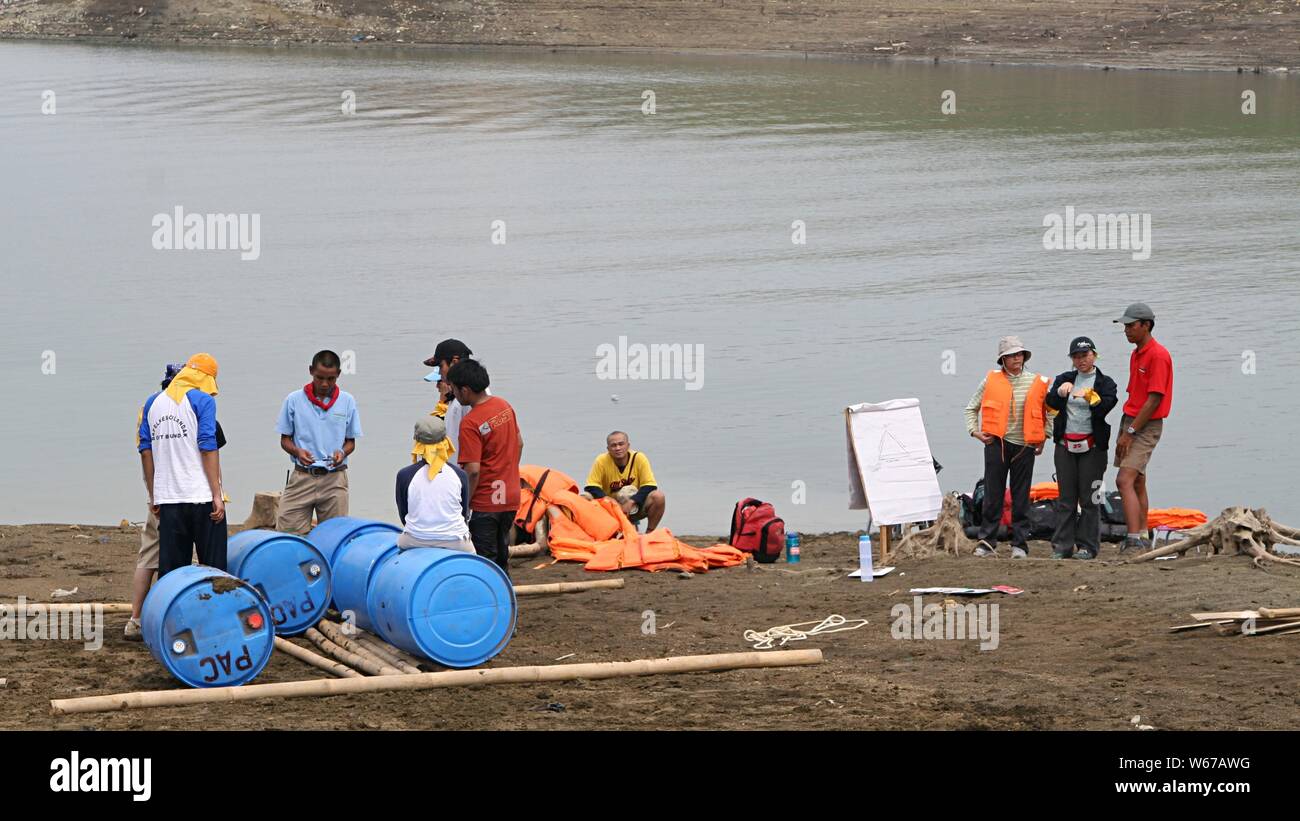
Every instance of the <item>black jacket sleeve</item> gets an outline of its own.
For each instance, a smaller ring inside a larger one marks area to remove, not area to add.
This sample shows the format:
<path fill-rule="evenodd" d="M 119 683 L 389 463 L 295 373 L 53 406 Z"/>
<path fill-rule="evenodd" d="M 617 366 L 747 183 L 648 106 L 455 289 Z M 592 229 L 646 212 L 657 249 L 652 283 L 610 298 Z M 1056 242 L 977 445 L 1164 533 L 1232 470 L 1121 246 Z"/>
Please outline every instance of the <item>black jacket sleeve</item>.
<path fill-rule="evenodd" d="M 1055 379 L 1046 397 L 1046 404 L 1050 407 L 1059 412 L 1065 412 L 1068 399 L 1060 396 L 1058 392 L 1060 386 L 1070 379 L 1074 371 L 1070 371 L 1059 374 Z"/>
<path fill-rule="evenodd" d="M 583 490 L 590 495 L 594 499 L 604 498 L 607 494 L 600 487 L 588 485 Z"/>
<path fill-rule="evenodd" d="M 404 526 L 408 510 L 408 491 L 411 477 L 409 466 L 399 471 L 396 478 L 396 502 L 400 521 Z M 417 466 L 422 463 L 416 463 Z"/>
<path fill-rule="evenodd" d="M 1101 398 L 1101 400 L 1093 412 L 1103 419 L 1115 406 L 1118 402 L 1117 384 L 1113 379 L 1101 373 L 1095 389 Z"/>

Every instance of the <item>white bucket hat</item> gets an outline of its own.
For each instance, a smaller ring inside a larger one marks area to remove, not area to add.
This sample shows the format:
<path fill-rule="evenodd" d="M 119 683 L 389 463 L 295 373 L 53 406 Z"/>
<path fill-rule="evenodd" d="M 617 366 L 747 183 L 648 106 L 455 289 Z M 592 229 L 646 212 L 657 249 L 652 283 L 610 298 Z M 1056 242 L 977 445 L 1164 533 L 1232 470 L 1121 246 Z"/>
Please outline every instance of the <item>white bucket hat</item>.
<path fill-rule="evenodd" d="M 1002 337 L 999 342 L 997 360 L 998 364 L 1001 365 L 1002 359 L 1006 356 L 1017 353 L 1024 353 L 1024 362 L 1028 362 L 1032 354 L 1028 349 L 1024 348 L 1019 337 L 1013 335 Z"/>

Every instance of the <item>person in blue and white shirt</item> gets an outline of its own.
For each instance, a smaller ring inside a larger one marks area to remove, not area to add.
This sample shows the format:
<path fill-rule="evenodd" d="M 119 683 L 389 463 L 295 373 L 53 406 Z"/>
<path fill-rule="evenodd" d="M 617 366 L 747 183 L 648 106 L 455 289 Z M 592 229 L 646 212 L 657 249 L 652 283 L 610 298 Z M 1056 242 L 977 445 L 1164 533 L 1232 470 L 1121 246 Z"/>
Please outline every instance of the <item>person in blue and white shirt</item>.
<path fill-rule="evenodd" d="M 355 442 L 362 434 L 356 403 L 352 395 L 340 389 L 337 384 L 342 362 L 334 351 L 321 350 L 313 357 L 309 370 L 312 380 L 303 387 L 290 393 L 283 402 L 277 423 L 281 447 L 291 458 L 292 469 L 279 501 L 276 525 L 278 531 L 306 535 L 311 529 L 313 512 L 320 523 L 334 517 L 348 516 L 349 502 L 347 459 L 355 448 Z"/>
<path fill-rule="evenodd" d="M 195 551 L 200 564 L 226 570 L 227 531 L 218 451 L 216 405 L 218 363 L 206 353 L 193 355 L 165 389 L 148 397 L 142 409 L 138 446 L 151 509 L 157 516 L 159 545 L 158 578 L 173 570 L 190 564 Z"/>
<path fill-rule="evenodd" d="M 399 517 L 405 528 L 396 541 L 399 548 L 433 547 L 475 553 L 467 521 L 469 514 L 469 482 L 464 470 L 449 459 L 454 452 L 446 435 L 446 426 L 441 418 L 431 415 L 419 420 L 415 426 L 415 441 L 412 451 L 413 463 L 398 472 L 396 482 L 396 499 Z"/>

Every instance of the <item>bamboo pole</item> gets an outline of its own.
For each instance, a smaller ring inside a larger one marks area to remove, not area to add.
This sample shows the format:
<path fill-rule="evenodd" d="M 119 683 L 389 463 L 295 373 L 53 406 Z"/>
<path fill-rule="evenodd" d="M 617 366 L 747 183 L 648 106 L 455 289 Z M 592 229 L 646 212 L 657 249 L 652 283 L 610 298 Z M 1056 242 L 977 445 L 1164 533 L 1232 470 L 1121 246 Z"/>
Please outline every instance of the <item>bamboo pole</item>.
<path fill-rule="evenodd" d="M 399 659 L 416 666 L 423 664 L 431 663 L 431 660 L 411 654 L 404 650 L 388 642 L 376 634 L 357 628 L 357 636 L 365 643 L 375 645 Z"/>
<path fill-rule="evenodd" d="M 425 663 L 420 660 L 389 644 L 378 637 L 358 630 L 358 634 L 354 639 L 390 665 L 405 673 L 419 673 L 423 671 L 418 668 L 417 663 Z"/>
<path fill-rule="evenodd" d="M 295 644 L 282 637 L 276 636 L 275 641 L 275 648 L 310 665 L 327 671 L 344 678 L 363 678 L 361 674 L 343 665 L 325 658 Z"/>
<path fill-rule="evenodd" d="M 38 605 L 46 609 L 46 612 L 60 612 L 68 610 L 92 607 L 100 607 L 104 613 L 132 613 L 132 605 L 128 603 L 76 602 L 35 602 L 27 601 L 25 604 L 29 615 L 33 606 Z M 13 608 L 17 607 L 17 601 L 7 603 L 0 603 L 0 606 L 5 606 Z"/>
<path fill-rule="evenodd" d="M 358 642 L 344 633 L 340 625 L 322 619 L 317 625 L 317 629 L 328 639 L 340 647 L 383 668 L 389 669 L 399 673 L 407 672 Z"/>
<path fill-rule="evenodd" d="M 303 634 L 327 655 L 356 669 L 374 676 L 398 675 L 402 674 L 396 669 L 376 662 L 346 650 L 331 641 L 314 628 L 310 628 Z"/>
<path fill-rule="evenodd" d="M 531 585 L 516 585 L 513 590 L 517 596 L 559 594 L 579 592 L 596 589 L 620 589 L 625 587 L 625 578 L 580 582 L 571 582 Z"/>
<path fill-rule="evenodd" d="M 51 700 L 51 714 L 59 715 L 152 707 L 179 706 L 203 703 L 229 703 L 267 698 L 286 698 L 403 690 L 419 690 L 470 685 L 592 680 L 631 676 L 722 671 L 752 668 L 799 666 L 818 664 L 823 660 L 820 649 L 785 651 L 761 651 L 614 662 L 467 670 L 369 678 L 328 679 L 241 686 L 140 692 Z"/>

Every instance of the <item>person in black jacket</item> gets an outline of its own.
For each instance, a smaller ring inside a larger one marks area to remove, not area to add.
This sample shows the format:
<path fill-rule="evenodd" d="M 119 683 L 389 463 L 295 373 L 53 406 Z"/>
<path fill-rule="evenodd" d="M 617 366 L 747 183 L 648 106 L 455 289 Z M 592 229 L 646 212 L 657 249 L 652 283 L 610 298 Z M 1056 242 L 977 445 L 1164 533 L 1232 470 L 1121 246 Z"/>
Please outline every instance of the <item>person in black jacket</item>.
<path fill-rule="evenodd" d="M 1053 424 L 1052 437 L 1056 445 L 1054 459 L 1059 490 L 1056 508 L 1056 527 L 1052 540 L 1055 558 L 1094 559 L 1100 548 L 1100 506 L 1103 493 L 1101 480 L 1106 468 L 1111 428 L 1104 418 L 1118 402 L 1117 384 L 1095 367 L 1097 353 L 1091 339 L 1080 336 L 1070 344 L 1070 356 L 1075 368 L 1057 376 L 1046 398 L 1047 405 L 1058 412 Z"/>

